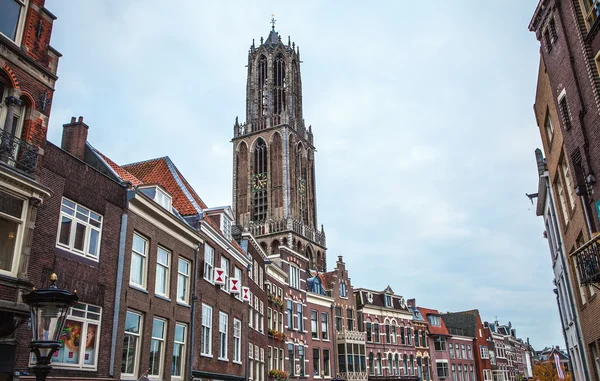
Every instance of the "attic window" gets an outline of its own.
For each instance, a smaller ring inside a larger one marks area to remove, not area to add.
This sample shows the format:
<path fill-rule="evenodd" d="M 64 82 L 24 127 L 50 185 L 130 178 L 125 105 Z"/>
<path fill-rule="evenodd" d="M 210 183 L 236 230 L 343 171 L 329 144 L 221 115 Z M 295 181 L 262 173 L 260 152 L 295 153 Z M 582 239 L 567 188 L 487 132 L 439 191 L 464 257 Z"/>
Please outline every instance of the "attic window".
<path fill-rule="evenodd" d="M 392 296 L 390 295 L 385 295 L 385 305 L 386 307 L 390 307 L 391 309 L 392 305 Z"/>
<path fill-rule="evenodd" d="M 221 216 L 221 229 L 225 237 L 230 240 L 232 239 L 232 230 L 231 232 L 232 226 L 232 222 L 227 215 L 223 214 Z"/>
<path fill-rule="evenodd" d="M 430 324 L 434 326 L 441 326 L 441 323 L 440 316 L 434 315 L 429 315 L 428 318 Z"/>
<path fill-rule="evenodd" d="M 171 196 L 159 188 L 157 186 L 155 195 L 154 200 L 156 202 L 164 208 L 169 211 L 171 210 L 171 200 L 172 202 Z"/>

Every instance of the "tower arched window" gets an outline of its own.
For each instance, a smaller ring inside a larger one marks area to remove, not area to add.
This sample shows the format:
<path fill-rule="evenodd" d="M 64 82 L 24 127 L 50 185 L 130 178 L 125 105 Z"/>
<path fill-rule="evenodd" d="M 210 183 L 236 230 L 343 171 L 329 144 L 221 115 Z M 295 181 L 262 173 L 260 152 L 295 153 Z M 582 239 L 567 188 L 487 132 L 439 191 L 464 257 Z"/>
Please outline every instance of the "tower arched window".
<path fill-rule="evenodd" d="M 265 141 L 261 138 L 259 138 L 256 143 L 254 153 L 254 169 L 252 178 L 253 206 L 252 221 L 256 222 L 265 220 L 267 216 L 268 203 L 267 198 L 267 185 L 268 181 L 267 170 L 267 147 Z"/>
<path fill-rule="evenodd" d="M 388 355 L 387 361 L 388 371 L 388 375 L 393 375 L 393 364 L 392 355 L 390 352 Z"/>
<path fill-rule="evenodd" d="M 301 123 L 301 110 L 302 102 L 301 104 L 300 83 L 300 78 L 298 65 L 295 59 L 292 63 L 292 106 L 294 115 L 293 115 L 297 123 Z"/>
<path fill-rule="evenodd" d="M 408 375 L 408 357 L 405 353 L 403 356 L 403 361 L 404 375 Z"/>
<path fill-rule="evenodd" d="M 241 142 L 237 151 L 236 166 L 236 178 L 237 196 L 236 201 L 238 214 L 242 215 L 249 212 L 247 196 L 248 198 L 248 147 L 245 142 Z M 244 219 L 243 223 L 247 223 L 247 219 Z"/>
<path fill-rule="evenodd" d="M 306 168 L 307 167 L 306 162 L 304 155 L 304 149 L 302 143 L 298 143 L 296 150 L 295 161 L 297 181 L 298 192 L 299 196 L 298 199 L 298 203 L 301 221 L 306 224 L 308 221 L 308 188 Z"/>
<path fill-rule="evenodd" d="M 283 113 L 285 109 L 286 105 L 286 97 L 285 92 L 286 88 L 285 69 L 285 62 L 284 58 L 282 54 L 278 54 L 275 59 L 273 63 L 273 107 L 273 111 L 274 115 L 279 115 Z"/>
<path fill-rule="evenodd" d="M 268 67 L 267 58 L 263 55 L 261 55 L 258 60 L 258 104 L 259 110 L 257 110 L 259 116 L 264 116 L 267 114 L 268 106 L 268 102 L 267 100 L 268 96 L 267 87 L 268 71 Z"/>
<path fill-rule="evenodd" d="M 399 355 L 400 354 L 396 353 L 394 359 L 395 376 L 400 374 L 400 367 L 399 362 L 400 364 Z"/>

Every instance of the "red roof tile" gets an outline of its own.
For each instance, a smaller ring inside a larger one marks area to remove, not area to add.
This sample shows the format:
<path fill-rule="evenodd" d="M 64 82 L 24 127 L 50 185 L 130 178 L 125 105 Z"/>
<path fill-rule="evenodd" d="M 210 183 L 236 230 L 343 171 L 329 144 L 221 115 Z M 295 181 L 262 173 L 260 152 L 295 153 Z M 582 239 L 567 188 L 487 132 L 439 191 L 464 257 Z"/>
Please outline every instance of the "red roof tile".
<path fill-rule="evenodd" d="M 450 336 L 449 332 L 442 318 L 440 317 L 441 326 L 435 326 L 429 323 L 427 316 L 429 314 L 440 315 L 439 311 L 432 309 L 425 308 L 421 307 L 417 307 L 427 322 L 429 328 L 430 334 L 435 335 L 445 335 Z"/>
<path fill-rule="evenodd" d="M 144 183 L 132 174 L 114 162 L 95 148 L 92 148 L 112 169 L 123 181 L 127 181 L 131 182 L 133 186 L 138 186 Z"/>
<path fill-rule="evenodd" d="M 168 157 L 162 157 L 141 162 L 124 165 L 123 168 L 142 180 L 145 184 L 158 184 L 171 194 L 173 205 L 181 215 L 195 215 L 207 208 L 206 204 L 200 198 Z"/>

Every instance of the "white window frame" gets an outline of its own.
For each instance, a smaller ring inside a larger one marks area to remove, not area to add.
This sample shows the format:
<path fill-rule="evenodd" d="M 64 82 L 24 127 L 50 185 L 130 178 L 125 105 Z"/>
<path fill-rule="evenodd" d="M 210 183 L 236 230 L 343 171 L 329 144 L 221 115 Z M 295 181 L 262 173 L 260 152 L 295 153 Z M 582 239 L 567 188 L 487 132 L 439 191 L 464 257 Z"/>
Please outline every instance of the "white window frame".
<path fill-rule="evenodd" d="M 190 281 L 191 266 L 191 262 L 179 256 L 178 261 L 178 277 L 177 294 L 176 296 L 177 302 L 189 305 Z M 180 296 L 180 286 L 183 282 L 184 293 L 183 300 Z M 182 272 L 182 263 L 187 264 L 187 272 Z"/>
<path fill-rule="evenodd" d="M 161 246 L 159 246 L 157 250 L 156 271 L 155 278 L 155 294 L 168 298 L 170 294 L 170 265 L 171 261 L 172 253 L 171 251 Z M 157 289 L 159 281 L 159 270 L 160 268 L 164 269 L 164 290 L 159 290 Z M 159 260 L 159 255 L 161 251 L 167 254 L 166 263 L 161 263 Z"/>
<path fill-rule="evenodd" d="M 166 192 L 159 187 L 155 187 L 155 194 L 154 201 L 169 212 L 171 211 L 172 201 L 172 197 Z"/>
<path fill-rule="evenodd" d="M 130 285 L 136 287 L 141 288 L 145 290 L 147 286 L 147 270 L 148 260 L 149 240 L 140 234 L 135 231 L 132 241 L 130 272 Z M 140 277 L 141 279 L 141 284 L 133 280 L 133 270 L 134 272 L 133 263 L 133 259 L 135 255 L 141 258 L 142 264 Z M 134 243 L 136 236 L 144 242 L 144 251 L 143 253 L 136 250 Z"/>
<path fill-rule="evenodd" d="M 221 255 L 220 260 L 221 270 L 225 271 L 224 272 L 224 284 L 220 286 L 221 290 L 222 290 L 228 293 L 230 292 L 229 288 L 230 270 L 230 266 L 231 262 L 228 258 L 223 255 Z"/>
<path fill-rule="evenodd" d="M 28 4 L 29 0 L 14 0 L 15 2 L 20 4 L 21 8 L 17 22 L 17 25 L 15 34 L 15 38 L 14 40 L 10 37 L 0 32 L 0 34 L 5 37 L 12 42 L 19 46 L 21 46 L 25 28 L 26 26 L 26 17 L 28 8 Z"/>
<path fill-rule="evenodd" d="M 385 306 L 389 308 L 391 308 L 393 306 L 392 301 L 392 296 L 390 295 L 385 295 Z"/>
<path fill-rule="evenodd" d="M 187 324 L 178 322 L 176 322 L 176 325 L 173 340 L 173 358 L 176 352 L 176 348 L 180 348 L 181 355 L 179 367 L 180 372 L 179 376 L 174 374 L 175 370 L 174 364 L 172 362 L 171 378 L 178 379 L 183 379 L 185 374 L 185 366 L 187 354 L 187 347 L 186 343 L 187 337 Z M 183 331 L 182 340 L 177 340 L 177 329 L 182 327 Z"/>
<path fill-rule="evenodd" d="M 29 201 L 7 191 L 4 189 L 0 190 L 0 191 L 10 197 L 21 200 L 22 204 L 21 215 L 17 217 L 0 211 L 0 217 L 13 223 L 17 224 L 14 240 L 15 240 L 12 255 L 12 260 L 10 264 L 10 270 L 6 270 L 0 269 L 0 274 L 3 274 L 11 276 L 16 276 L 19 268 L 19 261 L 21 257 L 21 251 L 24 232 L 25 221 L 27 217 L 27 212 L 29 208 Z"/>
<path fill-rule="evenodd" d="M 148 372 L 148 377 L 151 379 L 161 379 L 163 375 L 166 350 L 165 343 L 166 345 L 166 334 L 168 330 L 168 324 L 166 320 L 158 317 L 154 317 L 153 322 L 151 334 L 151 342 L 150 346 L 151 350 L 153 345 L 157 343 L 159 347 L 159 353 L 158 366 L 157 373 L 151 373 L 151 365 L 149 365 Z M 155 336 L 154 328 L 157 322 L 162 324 L 162 331 L 159 336 Z"/>
<path fill-rule="evenodd" d="M 241 364 L 241 320 L 234 318 L 233 321 L 233 335 L 234 339 L 233 346 L 233 362 Z"/>
<path fill-rule="evenodd" d="M 76 202 L 62 196 L 56 243 L 56 246 L 78 255 L 95 261 L 99 260 L 101 246 L 103 217 L 102 215 Z M 63 218 L 71 221 L 68 243 L 60 243 L 61 236 L 62 224 Z M 78 224 L 85 228 L 83 243 L 83 251 L 74 247 Z M 98 233 L 97 239 L 96 254 L 90 252 L 90 244 L 92 232 Z M 90 221 L 94 221 L 98 225 L 93 225 Z"/>
<path fill-rule="evenodd" d="M 289 268 L 290 281 L 289 282 L 290 287 L 300 290 L 300 270 L 297 266 L 290 265 Z"/>
<path fill-rule="evenodd" d="M 204 271 L 203 278 L 210 283 L 214 285 L 214 249 L 207 243 L 205 243 L 204 252 Z"/>
<path fill-rule="evenodd" d="M 221 229 L 223 233 L 223 235 L 229 240 L 233 239 L 232 238 L 232 222 L 230 218 L 224 213 L 222 213 L 221 216 Z"/>
<path fill-rule="evenodd" d="M 242 278 L 243 274 L 242 269 L 236 266 L 234 266 L 234 271 L 233 278 L 238 280 L 239 281 L 239 285 L 241 286 Z M 243 293 L 239 292 L 234 296 L 239 300 L 242 300 L 242 294 Z"/>
<path fill-rule="evenodd" d="M 228 314 L 221 311 L 219 313 L 219 347 L 218 360 L 228 360 Z"/>
<path fill-rule="evenodd" d="M 128 379 L 137 379 L 139 365 L 141 353 L 140 347 L 141 347 L 142 336 L 143 328 L 143 322 L 144 318 L 143 314 L 131 310 L 127 310 L 127 314 L 137 315 L 139 317 L 139 321 L 138 332 L 136 333 L 129 332 L 125 330 L 124 333 L 124 337 L 131 336 L 135 336 L 136 340 L 134 351 L 135 354 L 133 364 L 133 373 L 128 373 L 122 372 L 121 377 Z"/>
<path fill-rule="evenodd" d="M 212 314 L 213 310 L 212 306 L 202 304 L 202 329 L 201 356 L 212 357 Z"/>
<path fill-rule="evenodd" d="M 96 371 L 97 369 L 102 316 L 102 307 L 84 303 L 78 303 L 69 309 L 65 325 L 62 332 L 66 334 L 65 338 L 61 335 L 60 341 L 63 343 L 63 347 L 57 351 L 52 359 L 52 367 L 59 369 L 76 369 L 86 371 Z M 80 334 L 77 352 L 72 352 L 78 359 L 77 363 L 60 362 L 61 352 L 68 359 L 71 354 L 69 352 L 76 344 L 74 336 L 70 336 L 68 333 L 75 324 L 79 325 L 79 330 Z M 94 340 L 94 347 L 90 353 L 86 353 L 88 350 L 87 345 L 90 325 L 97 327 L 91 340 Z M 92 364 L 85 364 L 86 358 L 86 354 L 91 356 Z M 30 360 L 30 365 L 35 365 L 35 361 Z M 73 326 L 69 325 L 70 322 L 74 324 Z M 35 357 L 31 356 L 31 360 Z"/>

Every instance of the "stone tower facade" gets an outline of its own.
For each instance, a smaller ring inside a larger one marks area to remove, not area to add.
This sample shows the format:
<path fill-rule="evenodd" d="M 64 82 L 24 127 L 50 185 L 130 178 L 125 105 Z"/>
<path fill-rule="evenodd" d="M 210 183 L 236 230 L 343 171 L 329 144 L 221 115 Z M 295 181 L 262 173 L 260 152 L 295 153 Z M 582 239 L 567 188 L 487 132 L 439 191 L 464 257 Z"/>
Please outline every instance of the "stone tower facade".
<path fill-rule="evenodd" d="M 323 227 L 319 227 L 317 221 L 314 148 L 313 134 L 310 126 L 305 126 L 302 109 L 302 85 L 300 71 L 300 49 L 288 40 L 285 44 L 273 26 L 266 41 L 261 38 L 258 48 L 253 41 L 249 51 L 246 111 L 246 122 L 240 123 L 237 118 L 234 125 L 233 205 L 237 223 L 254 234 L 268 254 L 278 253 L 280 245 L 286 246 L 307 257 L 311 268 L 324 271 L 326 267 L 325 253 L 326 245 Z"/>

